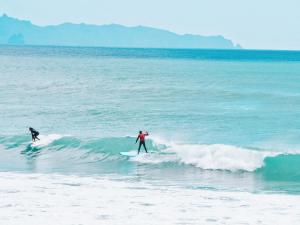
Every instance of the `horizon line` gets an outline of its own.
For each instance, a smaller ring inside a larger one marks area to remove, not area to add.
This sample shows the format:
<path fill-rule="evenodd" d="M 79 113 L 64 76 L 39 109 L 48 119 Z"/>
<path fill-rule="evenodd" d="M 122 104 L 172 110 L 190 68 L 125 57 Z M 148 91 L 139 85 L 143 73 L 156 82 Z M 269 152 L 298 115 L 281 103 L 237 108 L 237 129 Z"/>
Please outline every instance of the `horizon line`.
<path fill-rule="evenodd" d="M 77 45 L 43 45 L 23 44 L 0 44 L 0 47 L 21 47 L 19 48 L 26 47 L 47 47 L 68 48 L 96 48 L 117 49 L 133 49 L 140 50 L 138 49 L 161 50 L 190 50 L 195 51 L 199 50 L 218 51 L 257 51 L 284 52 L 300 52 L 300 48 L 299 50 L 293 49 L 264 49 L 244 48 L 229 49 L 215 48 L 174 48 L 154 47 L 128 47 L 108 46 L 93 46 L 85 45 L 87 46 Z"/>

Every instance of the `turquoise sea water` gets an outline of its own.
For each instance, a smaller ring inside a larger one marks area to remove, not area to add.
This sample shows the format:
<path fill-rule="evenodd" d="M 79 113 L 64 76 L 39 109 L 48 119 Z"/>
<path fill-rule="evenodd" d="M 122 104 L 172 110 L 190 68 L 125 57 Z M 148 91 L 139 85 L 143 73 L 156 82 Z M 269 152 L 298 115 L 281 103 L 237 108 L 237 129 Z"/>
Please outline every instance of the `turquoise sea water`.
<path fill-rule="evenodd" d="M 143 179 L 163 185 L 177 185 L 188 188 L 207 189 L 244 190 L 256 192 L 271 191 L 289 193 L 300 193 L 300 52 L 278 51 L 214 50 L 185 50 L 93 48 L 45 47 L 24 47 L 2 46 L 0 50 L 0 107 L 1 111 L 0 124 L 0 171 L 52 173 L 96 175 L 102 174 Z M 147 130 L 150 134 L 147 144 L 155 153 L 130 159 L 120 155 L 118 152 L 136 150 L 135 138 L 139 130 Z M 32 126 L 41 133 L 41 143 L 31 147 L 28 126 Z"/>

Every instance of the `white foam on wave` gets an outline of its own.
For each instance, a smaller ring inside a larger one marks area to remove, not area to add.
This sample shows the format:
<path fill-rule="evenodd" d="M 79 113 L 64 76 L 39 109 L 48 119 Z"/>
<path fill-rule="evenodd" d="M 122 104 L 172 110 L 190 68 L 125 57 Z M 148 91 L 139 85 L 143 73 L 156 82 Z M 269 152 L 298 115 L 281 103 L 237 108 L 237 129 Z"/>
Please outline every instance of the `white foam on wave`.
<path fill-rule="evenodd" d="M 235 171 L 242 170 L 251 172 L 256 170 L 264 165 L 264 160 L 266 156 L 274 156 L 279 153 L 263 152 L 257 151 L 228 145 L 218 144 L 211 145 L 175 145 L 169 148 L 168 151 L 175 152 L 179 159 L 179 162 L 186 164 L 190 164 L 203 169 L 226 170 Z"/>
<path fill-rule="evenodd" d="M 38 138 L 41 139 L 34 142 L 32 142 L 31 146 L 36 147 L 44 147 L 52 143 L 53 141 L 61 139 L 64 136 L 57 134 L 51 134 L 47 135 L 39 135 Z"/>
<path fill-rule="evenodd" d="M 169 141 L 165 141 L 164 139 L 156 137 L 152 139 L 155 145 L 160 146 L 165 146 L 165 148 L 159 151 L 162 154 L 150 155 L 142 155 L 133 159 L 142 163 L 155 163 L 153 164 L 168 162 L 175 162 L 190 165 L 204 169 L 219 170 L 239 171 L 239 170 L 251 172 L 255 171 L 255 170 L 264 166 L 264 159 L 267 157 L 273 157 L 282 153 L 280 152 L 262 151 L 221 144 L 213 144 L 209 145 L 199 144 L 180 144 Z"/>
<path fill-rule="evenodd" d="M 137 181 L 122 179 L 111 180 L 103 177 L 93 177 L 47 174 L 29 174 L 7 173 L 0 172 L 0 196 L 1 200 L 0 207 L 0 224 L 11 225 L 51 225 L 55 224 L 62 225 L 89 224 L 87 225 L 114 224 L 130 225 L 143 223 L 145 225 L 159 224 L 163 225 L 180 224 L 261 224 L 271 225 L 276 224 L 300 224 L 300 196 L 277 194 L 254 194 L 246 192 L 211 191 L 212 190 L 191 189 L 173 186 L 154 185 L 138 179 Z"/>

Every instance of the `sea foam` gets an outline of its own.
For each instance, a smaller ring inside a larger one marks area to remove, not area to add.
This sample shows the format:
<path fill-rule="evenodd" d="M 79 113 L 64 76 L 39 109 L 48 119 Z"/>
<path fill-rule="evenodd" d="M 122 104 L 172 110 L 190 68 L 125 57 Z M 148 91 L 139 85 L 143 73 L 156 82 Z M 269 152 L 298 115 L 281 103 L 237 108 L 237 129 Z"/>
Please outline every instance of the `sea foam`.
<path fill-rule="evenodd" d="M 0 196 L 1 200 L 0 207 L 0 224 L 11 225 L 51 225 L 55 224 L 62 225 L 86 224 L 93 225 L 105 224 L 124 225 L 140 224 L 141 220 L 146 225 L 160 224 L 164 225 L 179 224 L 260 224 L 286 224 L 295 225 L 300 223 L 300 196 L 273 194 L 254 194 L 246 192 L 211 191 L 207 190 L 183 188 L 172 186 L 159 186 L 143 181 L 134 181 L 120 178 L 112 180 L 105 177 L 60 175 L 54 174 L 34 174 L 0 173 Z"/>

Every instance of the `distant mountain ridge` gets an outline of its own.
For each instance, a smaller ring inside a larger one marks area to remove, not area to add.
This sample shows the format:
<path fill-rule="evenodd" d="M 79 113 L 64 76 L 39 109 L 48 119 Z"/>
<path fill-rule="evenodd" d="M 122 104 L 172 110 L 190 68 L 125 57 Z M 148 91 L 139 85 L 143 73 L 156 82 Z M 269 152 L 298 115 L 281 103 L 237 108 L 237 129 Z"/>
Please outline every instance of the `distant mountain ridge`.
<path fill-rule="evenodd" d="M 128 27 L 116 24 L 104 25 L 96 25 L 65 23 L 58 25 L 51 25 L 42 27 L 33 24 L 29 21 L 25 21 L 10 17 L 4 14 L 0 19 L 0 44 L 4 45 L 9 44 L 18 45 L 47 45 L 70 46 L 124 47 L 143 48 L 203 48 L 226 49 L 233 49 L 242 48 L 238 45 L 234 45 L 232 41 L 224 38 L 223 36 L 206 36 L 186 34 L 181 35 L 165 30 L 141 26 L 133 27 Z"/>

